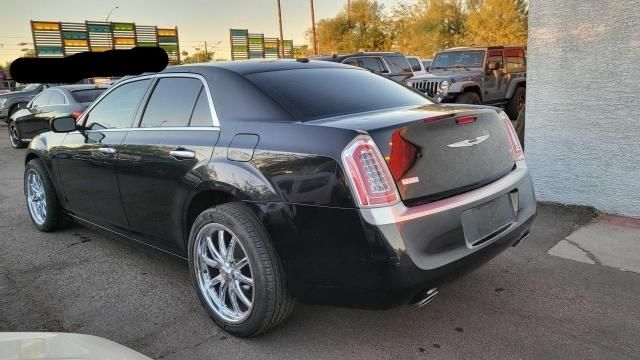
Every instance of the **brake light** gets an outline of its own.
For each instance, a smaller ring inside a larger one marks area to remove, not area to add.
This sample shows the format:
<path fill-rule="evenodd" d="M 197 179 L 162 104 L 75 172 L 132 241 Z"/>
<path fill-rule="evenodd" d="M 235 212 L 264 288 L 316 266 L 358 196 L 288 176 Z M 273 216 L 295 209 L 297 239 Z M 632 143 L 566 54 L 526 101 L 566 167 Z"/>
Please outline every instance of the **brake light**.
<path fill-rule="evenodd" d="M 470 124 L 475 122 L 477 118 L 476 115 L 470 115 L 466 116 L 460 117 L 456 119 L 456 124 L 461 125 L 465 125 Z"/>
<path fill-rule="evenodd" d="M 82 116 L 83 112 L 81 111 L 75 111 L 77 112 L 73 112 L 71 115 L 77 120 Z"/>
<path fill-rule="evenodd" d="M 368 136 L 358 136 L 345 148 L 342 154 L 342 160 L 348 175 L 351 184 L 359 205 L 363 207 L 369 207 L 393 204 L 399 201 L 399 195 L 390 172 L 379 150 L 372 139 Z"/>
<path fill-rule="evenodd" d="M 417 152 L 417 148 L 412 144 L 405 140 L 400 134 L 400 130 L 396 130 L 392 134 L 391 148 L 388 162 L 391 173 L 396 180 L 400 180 L 404 174 L 408 171 L 410 167 L 414 164 Z"/>
<path fill-rule="evenodd" d="M 518 138 L 514 127 L 509 117 L 505 112 L 501 111 L 500 114 L 504 124 L 510 144 L 510 151 L 512 155 L 514 160 L 517 161 L 524 160 L 524 153 Z"/>

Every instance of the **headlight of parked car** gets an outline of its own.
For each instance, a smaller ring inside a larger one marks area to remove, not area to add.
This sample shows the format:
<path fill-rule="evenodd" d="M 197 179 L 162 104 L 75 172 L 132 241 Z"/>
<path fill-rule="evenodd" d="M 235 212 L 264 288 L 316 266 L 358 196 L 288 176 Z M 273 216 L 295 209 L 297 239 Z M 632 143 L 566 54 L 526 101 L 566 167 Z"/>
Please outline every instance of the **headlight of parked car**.
<path fill-rule="evenodd" d="M 5 104 L 7 100 L 6 98 L 0 98 L 0 108 L 4 108 Z"/>
<path fill-rule="evenodd" d="M 445 80 L 439 84 L 439 89 L 442 93 L 446 93 L 448 89 L 450 84 L 449 81 Z"/>

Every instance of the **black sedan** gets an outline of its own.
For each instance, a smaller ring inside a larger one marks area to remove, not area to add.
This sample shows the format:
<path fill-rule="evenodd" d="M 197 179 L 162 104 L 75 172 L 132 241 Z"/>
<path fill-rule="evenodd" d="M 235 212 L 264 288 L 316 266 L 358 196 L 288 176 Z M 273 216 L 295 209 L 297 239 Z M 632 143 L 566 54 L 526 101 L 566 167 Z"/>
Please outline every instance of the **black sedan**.
<path fill-rule="evenodd" d="M 62 86 L 51 87 L 41 93 L 29 102 L 25 108 L 17 111 L 8 120 L 9 138 L 11 145 L 15 148 L 22 148 L 37 135 L 43 132 L 49 131 L 49 123 L 50 119 L 61 114 L 71 114 L 77 117 L 98 97 L 109 87 L 101 85 L 66 85 Z"/>
<path fill-rule="evenodd" d="M 35 138 L 26 152 L 24 182 L 27 207 L 34 225 L 42 231 L 53 231 L 68 219 L 187 259 L 198 298 L 215 322 L 230 333 L 240 336 L 259 335 L 289 317 L 296 300 L 306 303 L 382 309 L 404 304 L 426 305 L 437 293 L 439 284 L 472 269 L 526 238 L 536 211 L 534 191 L 523 153 L 509 118 L 500 109 L 468 105 L 436 105 L 423 96 L 391 80 L 362 69 L 337 63 L 301 60 L 227 62 L 173 67 L 158 74 L 132 77 L 115 84 L 77 120 L 62 116 L 51 121 L 52 130 Z"/>

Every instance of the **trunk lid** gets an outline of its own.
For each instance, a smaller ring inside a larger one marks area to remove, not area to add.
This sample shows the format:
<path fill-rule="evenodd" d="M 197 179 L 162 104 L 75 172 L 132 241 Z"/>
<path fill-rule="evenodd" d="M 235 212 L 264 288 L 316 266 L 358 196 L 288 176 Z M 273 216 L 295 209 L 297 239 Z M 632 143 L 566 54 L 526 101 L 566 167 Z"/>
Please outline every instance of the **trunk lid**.
<path fill-rule="evenodd" d="M 510 149 L 510 145 L 505 126 L 496 109 L 486 107 L 464 106 L 429 105 L 420 107 L 395 109 L 333 118 L 312 122 L 319 125 L 347 128 L 367 131 L 375 141 L 390 168 L 403 202 L 409 206 L 416 205 L 445 198 L 483 186 L 502 177 L 511 171 L 515 164 Z"/>

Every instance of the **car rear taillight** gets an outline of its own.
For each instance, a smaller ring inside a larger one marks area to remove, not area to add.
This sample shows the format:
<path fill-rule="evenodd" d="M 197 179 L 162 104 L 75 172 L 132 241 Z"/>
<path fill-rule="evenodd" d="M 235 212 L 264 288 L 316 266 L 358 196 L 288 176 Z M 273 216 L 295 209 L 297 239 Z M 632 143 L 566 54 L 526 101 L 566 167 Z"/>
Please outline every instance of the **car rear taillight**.
<path fill-rule="evenodd" d="M 342 154 L 342 160 L 348 175 L 353 191 L 356 196 L 358 203 L 361 207 L 369 207 L 393 204 L 399 201 L 399 195 L 390 172 L 379 150 L 372 139 L 368 136 L 358 136 L 345 148 Z"/>
<path fill-rule="evenodd" d="M 524 153 L 518 138 L 514 127 L 509 117 L 505 112 L 501 111 L 500 114 L 504 124 L 510 144 L 510 151 L 512 155 L 514 160 L 517 161 L 524 160 Z"/>
<path fill-rule="evenodd" d="M 390 152 L 388 164 L 394 179 L 399 181 L 414 163 L 416 158 L 417 151 L 417 147 L 405 140 L 400 134 L 400 130 L 397 130 L 392 133 L 392 138 L 390 146 Z"/>

